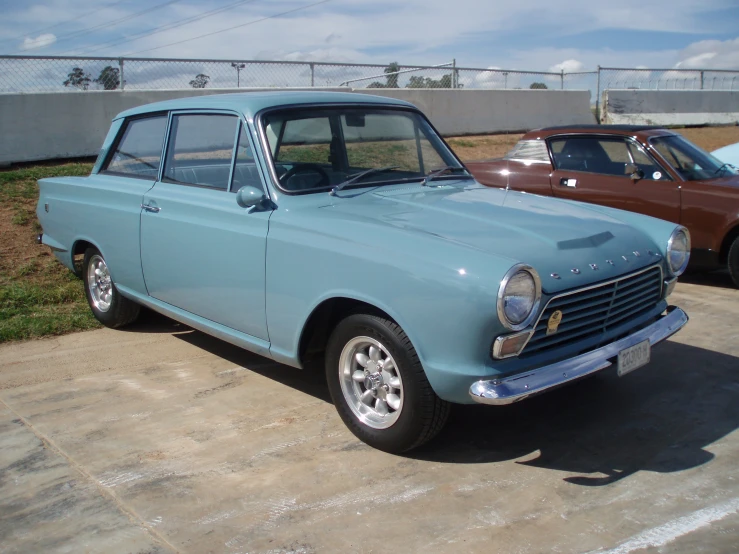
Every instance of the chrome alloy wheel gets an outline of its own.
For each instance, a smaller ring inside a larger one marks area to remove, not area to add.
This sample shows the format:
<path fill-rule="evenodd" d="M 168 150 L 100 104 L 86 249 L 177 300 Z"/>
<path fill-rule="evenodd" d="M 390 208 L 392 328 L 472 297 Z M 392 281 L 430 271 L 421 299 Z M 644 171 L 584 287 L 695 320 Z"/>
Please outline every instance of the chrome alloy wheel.
<path fill-rule="evenodd" d="M 370 337 L 360 336 L 351 340 L 344 346 L 339 359 L 339 374 L 342 392 L 349 407 L 361 422 L 374 429 L 385 429 L 393 425 L 400 415 L 403 405 L 403 386 L 401 376 L 389 351 L 378 341 Z"/>
<path fill-rule="evenodd" d="M 96 254 L 91 256 L 88 264 L 87 275 L 87 279 L 91 302 L 100 312 L 107 312 L 110 308 L 113 298 L 113 286 L 110 274 L 107 265 L 104 260 L 100 255 Z"/>

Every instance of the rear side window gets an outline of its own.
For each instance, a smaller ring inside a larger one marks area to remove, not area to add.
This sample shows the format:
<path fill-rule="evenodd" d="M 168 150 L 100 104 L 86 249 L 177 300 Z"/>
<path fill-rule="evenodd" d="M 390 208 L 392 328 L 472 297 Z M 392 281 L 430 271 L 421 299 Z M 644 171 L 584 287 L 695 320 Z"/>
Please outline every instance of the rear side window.
<path fill-rule="evenodd" d="M 167 123 L 167 115 L 158 115 L 153 117 L 132 119 L 125 124 L 122 133 L 114 151 L 103 170 L 112 173 L 152 180 L 156 180 L 159 170 L 164 139 Z"/>
<path fill-rule="evenodd" d="M 229 189 L 229 182 L 238 118 L 232 115 L 184 114 L 173 116 L 167 155 L 164 167 L 163 181 L 167 182 L 193 185 L 225 191 Z"/>
<path fill-rule="evenodd" d="M 546 143 L 542 140 L 521 140 L 505 155 L 504 159 L 513 160 L 519 160 L 537 162 L 544 162 L 549 163 L 549 156 L 547 150 Z"/>

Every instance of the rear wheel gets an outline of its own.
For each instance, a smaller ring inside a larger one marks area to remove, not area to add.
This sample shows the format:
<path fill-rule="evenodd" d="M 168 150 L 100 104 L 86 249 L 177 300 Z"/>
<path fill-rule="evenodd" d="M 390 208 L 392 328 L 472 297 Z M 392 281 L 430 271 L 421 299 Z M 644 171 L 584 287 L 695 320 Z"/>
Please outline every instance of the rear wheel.
<path fill-rule="evenodd" d="M 98 250 L 94 248 L 88 248 L 85 253 L 82 268 L 82 275 L 85 286 L 85 291 L 88 302 L 95 318 L 107 327 L 119 328 L 132 322 L 139 316 L 140 306 L 132 301 L 120 295 L 112 280 L 107 264 Z"/>
<path fill-rule="evenodd" d="M 449 414 L 449 404 L 438 397 L 430 386 L 415 350 L 403 330 L 394 322 L 378 316 L 366 314 L 355 314 L 347 317 L 337 325 L 329 340 L 326 353 L 326 370 L 328 383 L 332 398 L 339 414 L 346 425 L 358 438 L 373 447 L 389 452 L 400 453 L 419 446 L 434 437 L 442 428 Z"/>
<path fill-rule="evenodd" d="M 736 237 L 733 242 L 729 250 L 728 257 L 728 267 L 730 275 L 735 285 L 735 286 L 739 287 L 739 237 Z"/>

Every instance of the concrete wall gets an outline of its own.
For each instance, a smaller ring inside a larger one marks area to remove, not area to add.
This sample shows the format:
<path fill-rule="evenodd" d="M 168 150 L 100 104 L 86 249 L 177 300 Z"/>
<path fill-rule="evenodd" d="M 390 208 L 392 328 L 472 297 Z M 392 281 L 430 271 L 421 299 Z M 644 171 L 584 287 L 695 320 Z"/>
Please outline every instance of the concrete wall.
<path fill-rule="evenodd" d="M 356 92 L 365 92 L 410 101 L 421 109 L 429 118 L 440 133 L 445 136 L 523 131 L 543 127 L 567 124 L 594 124 L 595 120 L 590 108 L 590 91 L 552 90 L 490 90 L 364 89 Z"/>
<path fill-rule="evenodd" d="M 238 92 L 246 92 L 250 89 L 191 89 L 186 90 L 124 91 L 97 91 L 66 93 L 10 94 L 0 95 L 0 164 L 59 158 L 90 156 L 96 155 L 114 116 L 125 109 L 152 102 L 197 95 Z M 485 134 L 506 131 L 519 131 L 558 124 L 595 122 L 589 108 L 589 91 L 519 90 L 470 90 L 358 89 L 354 91 L 408 100 L 425 112 L 440 132 L 445 135 Z M 352 89 L 320 89 L 349 91 Z"/>
<path fill-rule="evenodd" d="M 642 124 L 666 126 L 733 124 L 739 122 L 739 91 L 673 90 L 669 91 L 659 90 L 606 90 L 603 95 L 601 122 L 611 124 Z"/>

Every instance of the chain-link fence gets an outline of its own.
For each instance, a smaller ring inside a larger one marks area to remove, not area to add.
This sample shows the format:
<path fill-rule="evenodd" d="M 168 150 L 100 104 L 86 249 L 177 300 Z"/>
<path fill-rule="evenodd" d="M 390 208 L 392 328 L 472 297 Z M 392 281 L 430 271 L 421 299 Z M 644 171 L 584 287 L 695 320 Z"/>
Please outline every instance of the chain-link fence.
<path fill-rule="evenodd" d="M 401 88 L 483 89 L 548 89 L 591 90 L 596 102 L 602 90 L 617 88 L 719 90 L 739 90 L 739 71 L 701 70 L 678 70 L 601 68 L 592 72 L 543 72 L 479 68 L 458 67 L 454 61 L 434 66 L 404 66 L 394 63 L 388 65 L 287 61 L 243 60 L 198 60 L 147 58 L 8 56 L 0 56 L 0 93 L 33 92 L 71 92 L 84 90 L 150 89 L 304 87 Z"/>
<path fill-rule="evenodd" d="M 600 82 L 600 90 L 617 89 L 687 90 L 739 90 L 739 70 L 677 69 L 650 69 L 606 68 L 599 68 Z"/>

